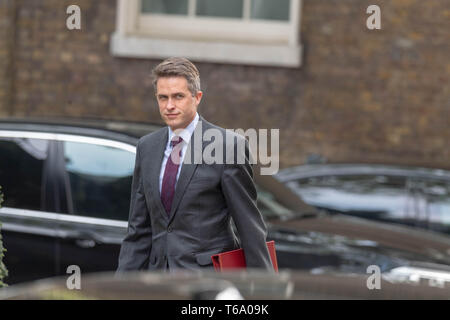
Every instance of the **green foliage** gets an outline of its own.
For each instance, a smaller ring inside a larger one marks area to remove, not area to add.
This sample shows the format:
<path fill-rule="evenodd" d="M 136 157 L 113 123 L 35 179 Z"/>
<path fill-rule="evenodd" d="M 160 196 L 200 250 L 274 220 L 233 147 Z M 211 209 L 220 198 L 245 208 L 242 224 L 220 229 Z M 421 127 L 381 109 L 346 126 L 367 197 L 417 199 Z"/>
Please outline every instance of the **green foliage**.
<path fill-rule="evenodd" d="M 6 286 L 6 284 L 2 281 L 4 277 L 8 276 L 8 272 L 3 262 L 4 252 L 6 252 L 6 251 L 3 247 L 2 238 L 0 233 L 0 288 Z M 1 185 L 0 187 L 0 208 L 1 206 L 2 201 L 3 203 L 3 195 L 1 191 Z M 1 222 L 0 224 L 0 230 L 1 232 Z"/>

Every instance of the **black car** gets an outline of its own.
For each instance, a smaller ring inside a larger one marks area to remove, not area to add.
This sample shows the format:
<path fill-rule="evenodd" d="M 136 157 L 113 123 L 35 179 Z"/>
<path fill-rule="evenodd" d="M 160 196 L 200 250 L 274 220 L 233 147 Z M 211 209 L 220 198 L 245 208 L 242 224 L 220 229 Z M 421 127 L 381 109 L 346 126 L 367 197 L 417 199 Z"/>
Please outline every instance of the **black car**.
<path fill-rule="evenodd" d="M 297 194 L 307 203 L 319 209 L 327 210 L 329 212 L 345 214 L 373 220 L 406 225 L 418 228 L 426 229 L 450 235 L 450 171 L 439 169 L 432 169 L 402 166 L 366 164 L 311 164 L 298 166 L 281 170 L 277 175 L 277 179 L 284 183 Z"/>
<path fill-rule="evenodd" d="M 160 127 L 156 125 L 133 124 L 95 121 L 59 121 L 1 120 L 0 125 L 0 184 L 6 198 L 0 213 L 4 246 L 7 250 L 4 261 L 9 271 L 9 277 L 4 280 L 10 284 L 66 274 L 69 265 L 78 265 L 83 273 L 116 270 L 121 241 L 126 234 L 132 175 L 134 167 L 135 147 L 139 137 Z M 268 225 L 268 240 L 275 240 L 279 269 L 297 269 L 316 274 L 333 272 L 366 274 L 370 265 L 377 265 L 384 274 L 400 270 L 405 273 L 424 274 L 430 270 L 438 272 L 449 272 L 450 258 L 450 238 L 427 232 L 413 232 L 409 229 L 341 215 L 331 215 L 320 211 L 302 202 L 298 196 L 272 177 L 255 175 L 258 192 L 258 205 Z"/>

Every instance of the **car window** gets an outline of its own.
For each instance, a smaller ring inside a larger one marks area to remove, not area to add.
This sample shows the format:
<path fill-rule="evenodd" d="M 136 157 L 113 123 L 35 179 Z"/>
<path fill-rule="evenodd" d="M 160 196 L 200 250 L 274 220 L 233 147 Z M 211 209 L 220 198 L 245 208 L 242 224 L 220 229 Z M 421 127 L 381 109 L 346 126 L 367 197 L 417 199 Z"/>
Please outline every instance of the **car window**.
<path fill-rule="evenodd" d="M 0 141 L 0 183 L 4 197 L 4 201 L 3 206 L 23 209 L 38 210 L 42 210 L 41 201 L 42 197 L 41 190 L 44 166 L 44 162 L 48 156 L 49 144 L 48 140 L 19 138 L 2 138 Z"/>
<path fill-rule="evenodd" d="M 288 185 L 295 192 L 300 195 L 305 202 L 316 207 L 342 213 L 345 213 L 378 220 L 388 220 L 402 222 L 405 212 L 407 204 L 407 196 L 405 178 L 401 177 L 381 175 L 332 175 L 325 176 L 305 178 L 289 182 Z"/>
<path fill-rule="evenodd" d="M 99 218 L 105 218 L 119 220 L 127 220 L 130 198 L 132 177 L 134 168 L 135 154 L 131 152 L 112 147 L 92 144 L 88 143 L 70 142 L 65 142 L 64 146 L 65 168 L 68 174 L 70 183 L 70 190 L 68 199 L 72 198 L 73 214 Z"/>
<path fill-rule="evenodd" d="M 428 223 L 428 227 L 433 230 L 450 234 L 450 182 L 438 180 L 433 180 L 429 180 L 423 181 L 423 186 L 422 191 L 424 195 L 426 202 L 425 212 L 427 216 Z"/>

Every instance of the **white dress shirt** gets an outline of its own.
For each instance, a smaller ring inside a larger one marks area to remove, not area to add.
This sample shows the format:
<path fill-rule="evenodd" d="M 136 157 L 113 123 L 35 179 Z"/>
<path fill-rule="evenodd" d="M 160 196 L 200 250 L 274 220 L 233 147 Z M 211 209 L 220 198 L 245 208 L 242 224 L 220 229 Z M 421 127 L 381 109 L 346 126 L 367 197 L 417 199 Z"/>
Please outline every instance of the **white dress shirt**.
<path fill-rule="evenodd" d="M 178 134 L 183 140 L 181 143 L 182 144 L 181 153 L 180 163 L 177 174 L 176 181 L 178 181 L 186 151 L 192 135 L 199 121 L 199 116 L 197 112 L 194 120 L 184 129 Z M 173 149 L 170 143 L 174 135 L 174 133 L 170 127 L 168 127 L 169 132 L 168 136 L 168 140 L 166 146 L 162 163 L 161 168 L 159 179 L 159 190 L 161 194 L 161 191 L 163 178 L 167 161 Z"/>

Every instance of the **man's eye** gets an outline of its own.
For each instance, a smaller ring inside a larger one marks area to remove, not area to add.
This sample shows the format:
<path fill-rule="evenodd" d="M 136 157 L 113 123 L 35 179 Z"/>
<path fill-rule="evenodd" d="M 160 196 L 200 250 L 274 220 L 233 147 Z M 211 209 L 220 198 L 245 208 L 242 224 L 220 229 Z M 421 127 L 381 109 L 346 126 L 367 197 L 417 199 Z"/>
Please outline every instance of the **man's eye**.
<path fill-rule="evenodd" d="M 176 95 L 176 96 L 177 99 L 181 99 L 185 96 L 181 94 L 177 94 L 179 95 Z"/>
<path fill-rule="evenodd" d="M 165 100 L 168 98 L 165 96 L 159 96 L 159 100 Z"/>

